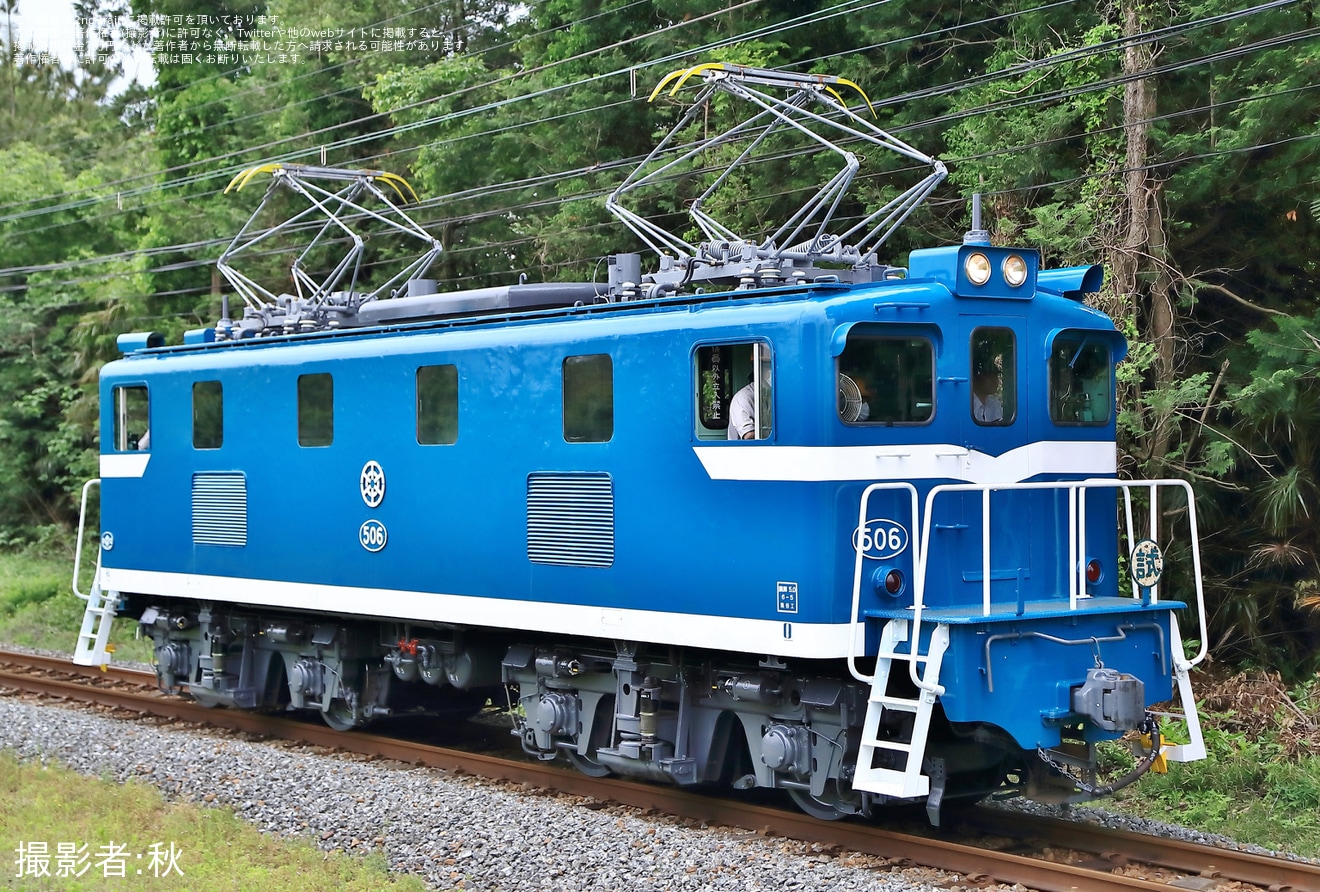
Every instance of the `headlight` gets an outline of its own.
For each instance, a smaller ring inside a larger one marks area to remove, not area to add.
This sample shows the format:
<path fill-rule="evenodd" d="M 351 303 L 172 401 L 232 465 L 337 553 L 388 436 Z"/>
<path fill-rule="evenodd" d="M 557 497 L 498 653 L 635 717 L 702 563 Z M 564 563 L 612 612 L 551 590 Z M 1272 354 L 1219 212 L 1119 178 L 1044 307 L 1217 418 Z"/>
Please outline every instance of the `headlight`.
<path fill-rule="evenodd" d="M 1003 275 L 1008 285 L 1015 288 L 1020 286 L 1026 281 L 1028 274 L 1028 266 L 1024 258 L 1016 254 L 1011 254 L 1003 261 Z"/>
<path fill-rule="evenodd" d="M 985 254 L 977 252 L 968 255 L 965 261 L 965 273 L 969 281 L 976 286 L 984 285 L 989 280 L 991 273 L 991 263 Z"/>

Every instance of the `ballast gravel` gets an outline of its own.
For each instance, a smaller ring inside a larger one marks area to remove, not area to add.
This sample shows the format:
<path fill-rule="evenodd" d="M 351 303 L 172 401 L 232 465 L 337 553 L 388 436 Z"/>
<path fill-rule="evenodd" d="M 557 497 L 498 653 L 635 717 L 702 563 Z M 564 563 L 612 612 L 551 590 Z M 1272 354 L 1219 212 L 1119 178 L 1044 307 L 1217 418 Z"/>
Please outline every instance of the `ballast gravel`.
<path fill-rule="evenodd" d="M 265 833 L 306 836 L 325 849 L 342 849 L 352 853 L 383 852 L 393 870 L 421 875 L 435 889 L 601 892 L 665 890 L 867 890 L 871 892 L 944 892 L 959 886 L 956 876 L 922 869 L 893 870 L 877 857 L 825 854 L 804 843 L 763 838 L 743 831 L 680 823 L 618 807 L 587 808 L 577 799 L 520 791 L 506 785 L 388 762 L 319 754 L 303 747 L 281 746 L 207 734 L 192 729 L 164 728 L 0 696 L 0 748 L 16 751 L 21 759 L 59 762 L 87 775 L 153 783 L 167 798 L 228 807 Z M 186 851 L 179 863 L 186 875 Z"/>
<path fill-rule="evenodd" d="M 392 870 L 420 875 L 435 889 L 645 892 L 652 890 L 865 890 L 871 892 L 944 892 L 964 888 L 956 875 L 920 868 L 897 868 L 878 857 L 827 852 L 812 844 L 766 838 L 744 831 L 640 814 L 637 810 L 515 788 L 505 784 L 353 756 L 329 755 L 304 746 L 270 744 L 179 726 L 157 727 L 138 720 L 121 720 L 90 711 L 41 705 L 11 696 L 0 696 L 0 748 L 13 750 L 24 760 L 61 763 L 87 775 L 152 783 L 169 799 L 227 808 L 265 833 L 309 838 L 323 849 L 383 853 Z M 1153 835 L 1235 847 L 1233 841 L 1194 830 L 1088 809 L 1067 815 L 1057 808 L 1017 801 L 1005 805 L 1052 816 L 1068 816 Z"/>

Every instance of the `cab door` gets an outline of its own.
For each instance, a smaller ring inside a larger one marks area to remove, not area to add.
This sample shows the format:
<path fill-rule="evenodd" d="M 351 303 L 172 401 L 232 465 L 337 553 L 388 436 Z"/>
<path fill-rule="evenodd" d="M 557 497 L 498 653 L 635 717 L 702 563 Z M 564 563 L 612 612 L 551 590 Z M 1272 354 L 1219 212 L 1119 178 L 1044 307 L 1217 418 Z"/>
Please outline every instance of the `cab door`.
<path fill-rule="evenodd" d="M 943 406 L 960 417 L 961 447 L 968 450 L 963 458 L 963 481 L 976 484 L 1009 484 L 1021 481 L 1030 466 L 1024 396 L 1027 392 L 1025 320 L 1022 316 L 961 315 L 958 336 L 947 347 L 945 356 L 962 368 L 965 384 Z M 1041 519 L 1040 492 L 995 490 L 990 496 L 989 564 L 991 603 L 1015 602 L 1027 598 L 1031 588 L 1035 527 Z M 963 530 L 956 560 L 963 603 L 979 603 L 983 598 L 986 567 L 984 498 L 981 491 L 942 496 L 956 504 Z"/>

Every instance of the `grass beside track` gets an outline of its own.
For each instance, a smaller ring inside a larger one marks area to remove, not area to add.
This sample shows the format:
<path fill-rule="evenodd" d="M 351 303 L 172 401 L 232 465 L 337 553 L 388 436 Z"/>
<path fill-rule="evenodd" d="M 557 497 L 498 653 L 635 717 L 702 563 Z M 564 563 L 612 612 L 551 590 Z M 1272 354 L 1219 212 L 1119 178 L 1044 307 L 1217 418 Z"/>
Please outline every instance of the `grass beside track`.
<path fill-rule="evenodd" d="M 0 865 L 0 889 L 45 890 L 97 890 L 109 887 L 160 890 L 234 890 L 272 892 L 317 889 L 391 890 L 421 892 L 427 888 L 419 878 L 389 875 L 384 855 L 361 856 L 322 852 L 309 840 L 268 837 L 243 822 L 227 809 L 164 802 L 155 787 L 133 782 L 123 784 L 79 775 L 59 766 L 17 762 L 11 752 L 0 751 Z M 84 606 L 71 592 L 71 558 L 0 552 L 0 645 L 19 645 L 72 655 Z M 116 659 L 149 662 L 153 654 L 148 641 L 136 640 L 133 623 L 117 623 L 112 636 Z M 69 860 L 66 874 L 85 868 L 82 877 L 60 876 L 59 846 L 86 847 L 87 861 Z M 48 877 L 33 876 L 44 856 L 27 850 L 33 842 L 45 846 Z M 120 860 L 103 848 L 113 843 L 127 853 L 123 879 L 115 875 Z M 167 868 L 171 844 L 179 854 L 176 863 L 183 875 Z M 18 862 L 26 854 L 30 858 L 21 874 Z"/>
<path fill-rule="evenodd" d="M 0 849 L 9 868 L 0 873 L 0 888 L 30 890 L 92 890 L 118 886 L 156 890 L 256 890 L 278 892 L 313 889 L 389 890 L 420 892 L 426 888 L 419 878 L 390 876 L 383 854 L 363 858 L 319 851 L 310 840 L 290 840 L 264 835 L 223 809 L 164 803 L 156 788 L 135 781 L 123 784 L 82 776 L 60 767 L 18 762 L 12 753 L 0 753 Z"/>
<path fill-rule="evenodd" d="M 1243 842 L 1294 853 L 1307 858 L 1320 858 L 1320 676 L 1288 688 L 1266 669 L 1259 668 L 1234 676 L 1223 673 L 1192 678 L 1199 697 L 1209 757 L 1198 763 L 1172 764 L 1167 775 L 1150 774 L 1099 807 L 1224 834 Z M 72 653 L 82 616 L 82 603 L 70 594 L 71 557 L 0 552 L 0 644 L 14 644 Z M 111 640 L 116 644 L 116 660 L 151 661 L 150 644 L 136 639 L 132 623 L 118 623 Z M 217 848 L 214 856 L 231 864 L 245 858 L 245 852 Z M 0 830 L 10 832 L 5 805 L 0 802 Z M 110 825 L 114 805 L 98 818 Z"/>
<path fill-rule="evenodd" d="M 1193 688 L 1197 692 L 1208 756 L 1204 761 L 1170 765 L 1167 775 L 1148 774 L 1102 807 L 1224 834 L 1237 840 L 1320 860 L 1320 676 L 1290 687 L 1283 684 L 1277 674 L 1256 668 L 1236 674 L 1221 672 L 1193 676 Z"/>
<path fill-rule="evenodd" d="M 51 556 L 21 552 L 0 552 L 0 644 L 18 645 L 73 655 L 83 616 L 84 603 L 72 594 L 72 553 Z M 151 642 L 137 638 L 135 625 L 130 622 L 118 622 L 113 626 L 111 640 L 115 648 L 115 660 L 152 662 Z M 90 588 L 91 569 L 87 561 L 95 561 L 95 552 L 88 558 L 85 549 L 83 577 L 79 587 L 85 594 Z"/>

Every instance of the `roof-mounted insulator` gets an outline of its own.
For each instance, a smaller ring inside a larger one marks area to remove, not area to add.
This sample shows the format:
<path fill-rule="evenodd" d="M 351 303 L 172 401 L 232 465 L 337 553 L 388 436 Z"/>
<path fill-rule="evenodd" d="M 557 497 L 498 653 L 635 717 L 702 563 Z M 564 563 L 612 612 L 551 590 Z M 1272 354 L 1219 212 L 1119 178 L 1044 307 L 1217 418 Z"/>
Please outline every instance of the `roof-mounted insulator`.
<path fill-rule="evenodd" d="M 980 193 L 974 193 L 972 197 L 971 214 L 971 228 L 963 236 L 963 245 L 974 245 L 987 246 L 991 244 L 988 231 L 982 228 L 982 197 Z"/>

